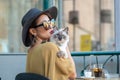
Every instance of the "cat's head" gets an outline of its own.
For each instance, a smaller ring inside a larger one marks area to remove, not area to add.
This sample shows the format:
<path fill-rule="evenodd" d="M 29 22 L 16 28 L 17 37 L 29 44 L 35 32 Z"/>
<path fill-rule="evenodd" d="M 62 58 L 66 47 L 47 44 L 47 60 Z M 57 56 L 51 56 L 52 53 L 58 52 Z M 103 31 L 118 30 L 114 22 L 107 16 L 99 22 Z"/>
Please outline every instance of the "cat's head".
<path fill-rule="evenodd" d="M 55 31 L 52 35 L 50 40 L 53 42 L 54 42 L 59 45 L 61 45 L 68 42 L 69 41 L 68 28 L 69 27 L 64 27 L 66 28 L 63 28 L 55 30 Z"/>

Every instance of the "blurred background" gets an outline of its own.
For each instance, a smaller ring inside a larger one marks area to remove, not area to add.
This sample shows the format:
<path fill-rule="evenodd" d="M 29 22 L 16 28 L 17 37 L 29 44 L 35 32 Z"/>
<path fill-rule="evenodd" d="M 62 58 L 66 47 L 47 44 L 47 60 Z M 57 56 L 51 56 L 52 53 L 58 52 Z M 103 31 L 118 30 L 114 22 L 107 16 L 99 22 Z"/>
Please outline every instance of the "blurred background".
<path fill-rule="evenodd" d="M 44 10 L 54 5 L 55 6 L 58 8 L 58 15 L 56 23 L 59 28 L 64 27 L 69 27 L 69 31 L 70 39 L 69 45 L 70 51 L 114 51 L 115 49 L 115 37 L 114 10 L 114 0 L 0 0 L 0 52 L 3 53 L 21 53 L 26 52 L 26 48 L 23 45 L 21 37 L 21 32 L 22 28 L 21 24 L 21 20 L 23 16 L 30 8 L 35 7 L 40 8 L 38 9 Z"/>
<path fill-rule="evenodd" d="M 77 54 L 84 54 L 81 56 L 73 56 L 75 62 L 77 74 L 78 77 L 82 76 L 81 75 L 82 70 L 85 69 L 86 66 L 91 63 L 92 64 L 96 63 L 96 56 L 92 55 L 90 56 L 88 55 L 85 57 L 86 54 L 94 54 L 92 53 L 98 54 L 102 54 L 98 56 L 99 62 L 99 63 L 104 64 L 104 69 L 113 74 L 119 74 L 120 70 L 120 61 L 119 55 L 120 53 L 120 38 L 119 34 L 120 26 L 120 15 L 119 17 L 120 11 L 120 0 L 0 0 L 0 77 L 4 80 L 14 80 L 16 74 L 20 73 L 25 71 L 26 59 L 27 48 L 25 47 L 24 46 L 22 42 L 22 38 L 21 34 L 22 30 L 21 20 L 24 14 L 31 8 L 35 7 L 41 10 L 45 10 L 50 7 L 55 5 L 58 9 L 58 16 L 56 21 L 56 25 L 60 28 L 65 27 L 69 27 L 69 34 L 70 38 L 69 47 L 71 53 L 77 52 Z M 111 55 L 106 55 L 110 53 Z"/>

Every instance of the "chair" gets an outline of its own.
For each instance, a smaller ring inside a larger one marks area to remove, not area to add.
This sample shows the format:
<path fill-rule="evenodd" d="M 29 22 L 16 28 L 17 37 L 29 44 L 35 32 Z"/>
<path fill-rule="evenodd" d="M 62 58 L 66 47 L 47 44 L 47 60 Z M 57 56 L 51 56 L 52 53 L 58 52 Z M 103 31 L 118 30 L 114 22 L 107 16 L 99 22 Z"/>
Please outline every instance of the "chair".
<path fill-rule="evenodd" d="M 49 80 L 49 79 L 41 75 L 33 73 L 20 73 L 16 75 L 15 80 Z"/>

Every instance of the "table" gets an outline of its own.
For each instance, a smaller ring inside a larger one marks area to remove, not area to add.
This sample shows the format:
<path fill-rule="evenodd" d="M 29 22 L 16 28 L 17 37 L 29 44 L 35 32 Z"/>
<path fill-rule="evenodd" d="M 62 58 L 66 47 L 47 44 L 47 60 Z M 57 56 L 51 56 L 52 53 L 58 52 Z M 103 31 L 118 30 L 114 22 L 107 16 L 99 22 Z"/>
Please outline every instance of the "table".
<path fill-rule="evenodd" d="M 77 78 L 74 80 L 120 80 L 120 78 Z"/>

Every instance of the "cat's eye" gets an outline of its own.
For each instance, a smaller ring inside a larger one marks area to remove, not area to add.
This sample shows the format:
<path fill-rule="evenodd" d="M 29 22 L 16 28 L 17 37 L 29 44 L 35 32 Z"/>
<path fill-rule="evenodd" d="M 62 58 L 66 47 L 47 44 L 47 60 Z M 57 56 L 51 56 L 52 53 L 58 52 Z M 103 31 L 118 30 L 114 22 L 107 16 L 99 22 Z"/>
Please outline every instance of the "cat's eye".
<path fill-rule="evenodd" d="M 63 35 L 62 36 L 65 40 L 66 37 Z"/>
<path fill-rule="evenodd" d="M 54 35 L 54 38 L 57 38 L 57 35 Z"/>
<path fill-rule="evenodd" d="M 61 34 L 56 34 L 58 36 Z"/>

